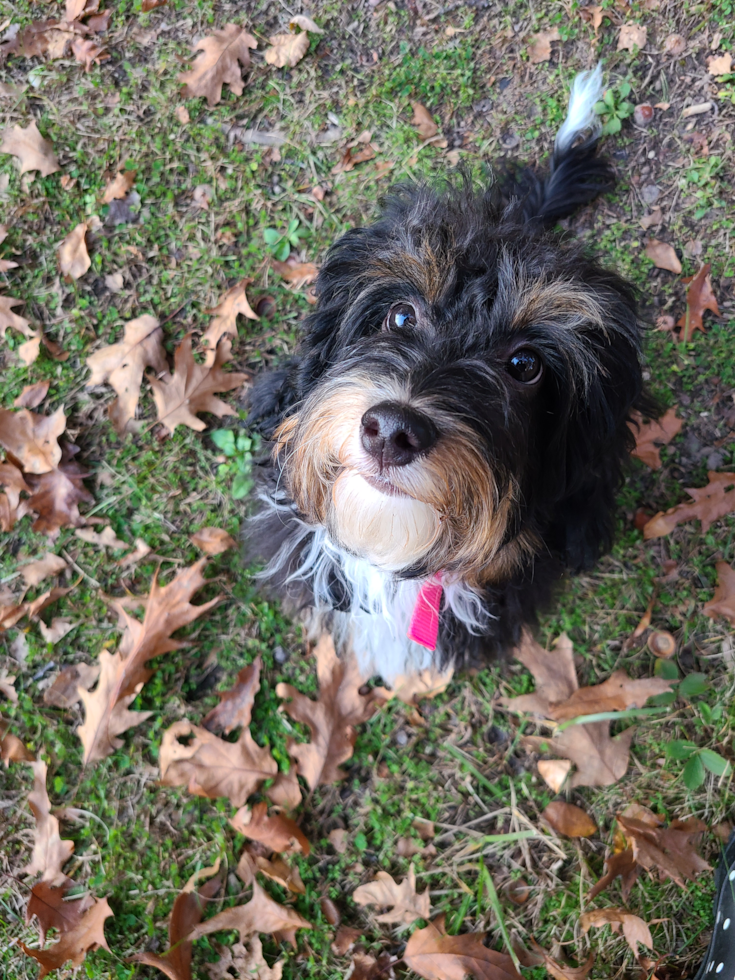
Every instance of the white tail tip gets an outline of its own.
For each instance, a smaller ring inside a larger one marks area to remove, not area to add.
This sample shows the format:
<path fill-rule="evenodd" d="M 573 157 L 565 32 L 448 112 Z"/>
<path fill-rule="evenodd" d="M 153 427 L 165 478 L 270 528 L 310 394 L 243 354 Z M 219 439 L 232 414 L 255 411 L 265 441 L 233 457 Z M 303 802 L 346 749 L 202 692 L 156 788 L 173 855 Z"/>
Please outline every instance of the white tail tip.
<path fill-rule="evenodd" d="M 603 89 L 602 78 L 602 66 L 600 61 L 595 69 L 579 73 L 575 77 L 572 87 L 567 115 L 556 137 L 555 150 L 562 153 L 569 149 L 576 139 L 584 134 L 598 136 L 601 129 L 601 122 L 594 110 L 594 106 L 601 98 Z"/>

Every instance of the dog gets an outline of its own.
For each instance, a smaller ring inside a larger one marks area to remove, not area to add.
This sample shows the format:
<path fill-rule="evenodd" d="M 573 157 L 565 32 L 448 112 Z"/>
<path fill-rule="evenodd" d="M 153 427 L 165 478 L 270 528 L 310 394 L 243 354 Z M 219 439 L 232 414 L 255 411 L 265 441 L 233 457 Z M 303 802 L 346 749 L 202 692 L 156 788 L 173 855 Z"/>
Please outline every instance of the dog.
<path fill-rule="evenodd" d="M 249 421 L 273 449 L 260 468 L 258 504 L 249 529 L 250 551 L 266 563 L 261 577 L 314 632 L 330 629 L 338 649 L 352 647 L 366 676 L 378 674 L 387 682 L 414 670 L 484 662 L 514 648 L 567 574 L 589 568 L 611 545 L 616 520 L 615 499 L 634 440 L 629 425 L 632 411 L 647 408 L 640 361 L 642 332 L 633 288 L 616 273 L 600 267 L 582 246 L 552 230 L 558 221 L 614 186 L 612 166 L 597 154 L 601 126 L 593 109 L 602 92 L 601 66 L 577 76 L 546 173 L 512 168 L 481 193 L 465 178 L 438 191 L 423 183 L 395 187 L 374 224 L 350 230 L 331 246 L 316 282 L 316 308 L 305 320 L 301 343 L 288 363 L 259 377 L 250 394 Z"/>

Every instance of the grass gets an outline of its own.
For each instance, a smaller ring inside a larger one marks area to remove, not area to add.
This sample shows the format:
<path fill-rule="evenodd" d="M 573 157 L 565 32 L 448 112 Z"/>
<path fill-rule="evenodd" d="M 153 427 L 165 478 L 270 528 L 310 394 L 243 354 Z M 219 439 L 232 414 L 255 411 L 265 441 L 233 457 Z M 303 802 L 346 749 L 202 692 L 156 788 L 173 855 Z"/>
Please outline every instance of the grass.
<path fill-rule="evenodd" d="M 639 677 L 655 667 L 646 647 L 623 647 L 655 590 L 654 626 L 675 632 L 679 674 L 705 673 L 708 689 L 669 714 L 640 722 L 628 774 L 613 787 L 570 794 L 599 822 L 600 834 L 582 842 L 491 841 L 462 857 L 472 835 L 456 828 L 487 814 L 479 829 L 489 838 L 528 829 L 510 811 L 511 802 L 533 825 L 552 796 L 518 741 L 533 725 L 497 708 L 496 695 L 530 691 L 531 677 L 517 664 L 494 666 L 455 681 L 446 693 L 423 706 L 424 726 L 403 706 L 390 704 L 362 728 L 342 785 L 318 789 L 300 815 L 314 852 L 298 864 L 307 892 L 293 904 L 315 927 L 299 935 L 297 952 L 264 940 L 267 960 L 285 956 L 284 977 L 339 978 L 350 962 L 331 952 L 332 931 L 319 906 L 324 895 L 336 901 L 344 922 L 362 929 L 365 948 L 400 955 L 408 932 L 381 927 L 349 898 L 355 886 L 383 868 L 400 879 L 411 863 L 453 931 L 488 929 L 492 945 L 501 949 L 500 921 L 481 883 L 489 870 L 508 930 L 585 959 L 590 943 L 597 953 L 595 977 L 613 977 L 633 966 L 624 941 L 605 930 L 584 939 L 575 924 L 613 835 L 615 812 L 636 799 L 673 818 L 696 815 L 713 825 L 732 814 L 732 784 L 709 775 L 700 791 L 689 793 L 665 745 L 682 738 L 731 758 L 735 712 L 728 626 L 700 615 L 715 586 L 714 561 L 735 559 L 733 517 L 718 521 L 706 534 L 687 524 L 665 539 L 644 544 L 632 521 L 639 506 L 654 511 L 682 500 L 682 487 L 702 485 L 714 453 L 720 471 L 735 466 L 725 411 L 735 389 L 732 149 L 726 133 L 733 117 L 733 79 L 709 80 L 705 65 L 713 33 L 732 51 L 732 3 L 637 4 L 629 14 L 650 30 L 645 54 L 616 52 L 617 29 L 605 19 L 596 45 L 575 4 L 475 3 L 451 5 L 390 3 L 354 8 L 325 0 L 309 10 L 327 32 L 294 70 L 273 70 L 256 54 L 244 93 L 236 99 L 226 87 L 219 106 L 188 100 L 189 125 L 178 122 L 179 75 L 194 40 L 230 20 L 245 24 L 241 4 L 175 0 L 147 15 L 138 0 L 120 0 L 113 12 L 108 61 L 86 73 L 76 62 L 11 59 L 3 76 L 23 93 L 1 103 L 7 126 L 36 120 L 74 184 L 63 190 L 59 174 L 27 181 L 9 156 L 0 156 L 7 236 L 0 253 L 19 262 L 2 285 L 70 356 L 58 363 L 44 350 L 30 369 L 13 357 L 20 338 L 10 330 L 1 348 L 4 408 L 32 381 L 51 380 L 46 412 L 64 404 L 96 502 L 92 511 L 129 543 L 142 536 L 162 560 L 162 577 L 198 557 L 188 535 L 209 523 L 239 534 L 245 509 L 230 496 L 230 477 L 218 475 L 217 447 L 208 435 L 180 429 L 161 442 L 149 393 L 142 396 L 140 432 L 120 441 L 106 419 L 109 388 L 86 390 L 85 356 L 120 337 L 125 321 L 148 312 L 162 319 L 168 352 L 188 331 L 202 332 L 220 295 L 239 278 L 251 277 L 250 303 L 272 296 L 274 317 L 260 322 L 241 321 L 232 370 L 256 370 L 279 361 L 294 347 L 308 302 L 270 273 L 265 230 L 299 222 L 301 256 L 317 262 L 336 235 L 371 216 L 391 180 L 444 176 L 452 149 L 479 178 L 500 155 L 539 160 L 550 146 L 574 72 L 602 57 L 611 84 L 631 83 L 631 101 L 671 101 L 645 132 L 627 122 L 608 144 L 621 173 L 617 191 L 567 224 L 639 288 L 645 318 L 683 312 L 684 285 L 646 260 L 640 188 L 660 185 L 666 223 L 656 234 L 680 248 L 701 241 L 699 260 L 710 262 L 723 316 L 687 346 L 652 330 L 645 349 L 651 388 L 664 404 L 678 404 L 686 425 L 655 474 L 635 463 L 622 496 L 617 547 L 593 573 L 575 579 L 540 629 L 544 643 L 566 630 L 575 643 L 581 683 L 597 683 L 620 667 Z M 316 680 L 298 629 L 261 595 L 235 552 L 216 558 L 199 602 L 222 592 L 227 600 L 184 633 L 185 647 L 164 657 L 135 704 L 151 720 L 124 735 L 124 747 L 98 766 L 83 769 L 75 728 L 82 710 L 48 708 L 41 695 L 57 668 L 115 647 L 119 634 L 101 594 L 147 593 L 158 561 L 143 561 L 123 575 L 113 559 L 64 530 L 51 544 L 24 520 L 1 542 L 0 581 L 11 581 L 20 564 L 49 550 L 70 555 L 85 576 L 50 612 L 70 617 L 78 626 L 52 648 L 34 626 L 24 632 L 26 661 L 17 662 L 18 630 L 0 635 L 0 665 L 17 674 L 18 705 L 2 705 L 13 730 L 48 761 L 51 802 L 83 811 L 63 832 L 75 842 L 74 879 L 109 900 L 116 916 L 105 927 L 110 950 L 88 955 L 82 972 L 95 980 L 143 978 L 154 972 L 129 961 L 136 952 L 166 948 L 166 920 L 177 892 L 192 873 L 221 855 L 233 870 L 243 842 L 228 825 L 229 805 L 157 786 L 161 732 L 180 717 L 198 722 L 243 665 L 261 654 L 265 666 L 252 729 L 285 769 L 289 731 L 274 688 L 281 678 L 314 695 Z M 30 775 L 17 764 L 3 772 L 0 817 L 0 965 L 12 980 L 36 975 L 14 942 L 35 942 L 36 930 L 23 924 L 32 818 L 25 802 Z M 634 889 L 629 910 L 653 920 L 654 948 L 686 976 L 702 956 L 710 928 L 712 878 L 706 874 L 685 889 L 644 875 Z M 74 284 L 59 279 L 55 251 L 67 231 L 94 214 L 104 223 L 92 240 L 92 269 Z M 109 173 L 135 168 L 139 220 L 109 227 L 101 197 Z M 370 162 L 338 177 L 330 173 L 343 143 L 367 129 L 392 169 L 382 176 Z M 417 840 L 416 816 L 438 821 L 437 856 L 397 857 L 398 838 Z M 425 102 L 440 122 L 448 147 L 421 146 L 410 121 L 413 100 Z M 249 5 L 248 25 L 261 42 L 287 23 L 283 6 L 262 1 Z M 528 64 L 526 36 L 554 25 L 562 35 L 549 64 Z M 24 23 L 50 15 L 48 5 L 0 0 L 0 22 Z M 264 146 L 244 144 L 231 126 L 281 132 L 280 162 Z M 194 976 L 216 957 L 221 935 L 195 945 Z M 663 39 L 674 31 L 688 39 L 687 53 L 673 61 L 660 55 Z M 531 895 L 522 907 L 509 902 L 505 887 L 523 876 Z M 684 105 L 713 99 L 719 113 L 681 119 Z M 203 183 L 214 189 L 208 211 L 192 207 L 192 190 Z M 348 830 L 348 851 L 336 854 L 327 837 L 336 827 Z M 678 562 L 678 579 L 659 582 L 667 558 Z M 103 277 L 120 271 L 123 291 L 111 293 Z M 620 904 L 618 884 L 595 904 Z M 705 134 L 707 155 L 689 140 L 693 131 Z M 704 853 L 716 860 L 718 841 L 708 835 Z M 321 203 L 310 195 L 317 182 L 329 193 Z M 699 267 L 683 250 L 684 276 Z M 229 872 L 227 902 L 241 889 Z M 334 143 L 316 138 L 339 125 Z"/>

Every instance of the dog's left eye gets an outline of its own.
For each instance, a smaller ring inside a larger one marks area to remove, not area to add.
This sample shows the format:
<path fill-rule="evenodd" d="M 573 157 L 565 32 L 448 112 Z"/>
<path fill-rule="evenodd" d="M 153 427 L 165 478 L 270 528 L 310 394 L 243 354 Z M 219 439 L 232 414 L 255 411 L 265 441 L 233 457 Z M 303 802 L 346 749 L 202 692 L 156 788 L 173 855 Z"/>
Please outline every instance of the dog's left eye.
<path fill-rule="evenodd" d="M 516 380 L 525 384 L 530 384 L 538 381 L 541 376 L 543 368 L 543 363 L 539 355 L 528 347 L 515 352 L 507 363 L 507 372 Z"/>
<path fill-rule="evenodd" d="M 385 319 L 383 326 L 384 330 L 398 329 L 408 327 L 412 327 L 416 325 L 416 316 L 415 309 L 410 304 L 404 303 L 398 303 L 390 309 Z"/>

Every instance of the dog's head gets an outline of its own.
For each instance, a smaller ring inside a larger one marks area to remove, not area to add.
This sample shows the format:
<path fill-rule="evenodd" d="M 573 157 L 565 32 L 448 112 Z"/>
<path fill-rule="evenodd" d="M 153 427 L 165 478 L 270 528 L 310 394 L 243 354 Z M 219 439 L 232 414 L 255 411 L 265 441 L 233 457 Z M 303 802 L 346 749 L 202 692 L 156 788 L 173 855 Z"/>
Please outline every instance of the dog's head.
<path fill-rule="evenodd" d="M 424 187 L 398 191 L 376 224 L 349 232 L 332 247 L 317 283 L 318 306 L 309 319 L 296 375 L 296 402 L 276 432 L 276 450 L 291 496 L 308 521 L 325 526 L 337 544 L 383 568 L 409 576 L 449 570 L 478 586 L 504 577 L 556 535 L 569 563 L 583 565 L 588 543 L 580 538 L 574 555 L 574 521 L 582 522 L 592 500 L 612 502 L 628 440 L 627 415 L 640 392 L 639 331 L 631 289 L 616 275 L 602 270 L 577 247 L 528 228 L 511 208 L 500 212 L 489 199 L 463 189 L 439 196 Z M 610 518 L 594 515 L 593 550 L 604 546 Z"/>

